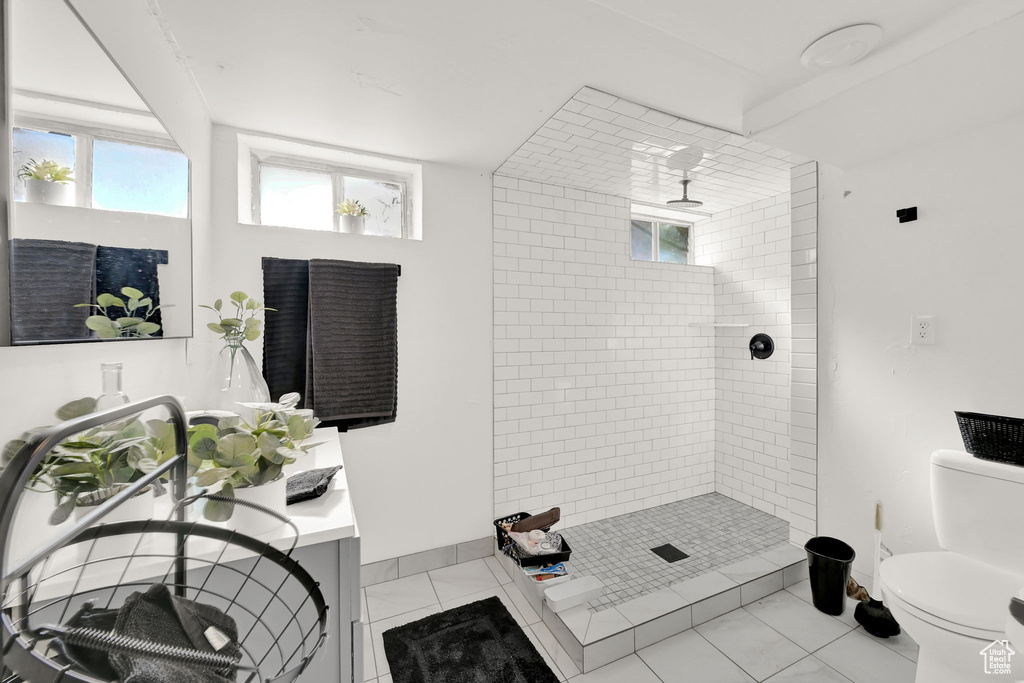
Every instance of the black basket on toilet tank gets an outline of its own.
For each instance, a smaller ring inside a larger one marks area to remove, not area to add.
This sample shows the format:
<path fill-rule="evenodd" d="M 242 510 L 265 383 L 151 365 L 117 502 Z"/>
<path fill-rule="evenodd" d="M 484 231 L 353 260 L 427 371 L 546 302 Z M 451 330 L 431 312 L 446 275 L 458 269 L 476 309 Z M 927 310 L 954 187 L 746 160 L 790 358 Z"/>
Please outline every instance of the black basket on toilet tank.
<path fill-rule="evenodd" d="M 1024 466 L 1024 419 L 976 413 L 956 411 L 956 416 L 966 451 L 978 458 L 1020 466 Z"/>

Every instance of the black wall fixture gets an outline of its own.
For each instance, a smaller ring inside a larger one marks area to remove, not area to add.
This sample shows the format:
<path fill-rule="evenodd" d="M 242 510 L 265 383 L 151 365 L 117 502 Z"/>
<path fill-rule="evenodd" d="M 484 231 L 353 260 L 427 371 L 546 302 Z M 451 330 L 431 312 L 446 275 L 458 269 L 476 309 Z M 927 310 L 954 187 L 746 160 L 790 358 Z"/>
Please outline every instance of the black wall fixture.
<path fill-rule="evenodd" d="M 764 333 L 759 333 L 750 338 L 749 347 L 751 354 L 751 359 L 767 359 L 774 353 L 774 341 L 770 336 Z"/>
<path fill-rule="evenodd" d="M 918 220 L 917 219 L 917 206 L 911 207 L 896 210 L 896 215 L 899 220 L 899 223 L 904 223 Z"/>

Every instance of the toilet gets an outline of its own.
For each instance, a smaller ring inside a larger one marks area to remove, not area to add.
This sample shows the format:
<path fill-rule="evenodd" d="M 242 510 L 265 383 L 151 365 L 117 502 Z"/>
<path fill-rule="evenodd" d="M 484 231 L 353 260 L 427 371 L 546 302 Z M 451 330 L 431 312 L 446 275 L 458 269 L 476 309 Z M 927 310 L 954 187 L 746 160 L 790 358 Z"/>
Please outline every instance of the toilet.
<path fill-rule="evenodd" d="M 996 641 L 1007 641 L 1008 611 L 1011 599 L 1024 591 L 1024 479 L 1024 468 L 978 459 L 963 451 L 939 450 L 931 455 L 931 497 L 936 532 L 942 551 L 896 555 L 881 563 L 880 580 L 885 602 L 901 626 L 920 646 L 916 683 L 968 683 L 974 681 L 992 681 L 994 677 L 986 672 L 986 649 Z M 1024 678 L 1024 649 L 1010 677 L 996 675 L 995 679 L 1014 680 Z"/>

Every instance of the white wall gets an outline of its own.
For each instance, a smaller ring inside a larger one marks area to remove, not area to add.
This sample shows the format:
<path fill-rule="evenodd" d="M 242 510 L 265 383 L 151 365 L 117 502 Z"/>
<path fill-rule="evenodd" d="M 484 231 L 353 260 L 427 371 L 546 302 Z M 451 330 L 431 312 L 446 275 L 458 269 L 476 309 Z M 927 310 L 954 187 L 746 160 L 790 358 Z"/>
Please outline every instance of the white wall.
<path fill-rule="evenodd" d="M 715 321 L 722 323 L 747 323 L 749 328 L 714 328 L 716 346 L 715 419 L 716 441 L 716 492 L 788 520 L 790 372 L 790 197 L 789 193 L 718 213 L 694 226 L 697 264 L 714 266 L 715 298 Z M 769 359 L 750 359 L 749 340 L 755 333 L 767 333 L 775 343 L 775 351 Z"/>
<path fill-rule="evenodd" d="M 875 500 L 884 501 L 885 541 L 896 554 L 936 548 L 930 505 L 929 454 L 939 448 L 963 448 L 952 411 L 966 410 L 1024 417 L 1024 362 L 1020 359 L 1024 327 L 1020 256 L 1024 251 L 1024 226 L 1019 199 L 1024 180 L 1024 119 L 1018 118 L 844 172 L 824 165 L 820 168 L 819 223 L 819 531 L 849 541 L 858 551 L 857 567 L 870 568 Z M 915 314 L 938 315 L 937 342 L 934 346 L 910 346 L 910 317 Z M 902 225 L 896 221 L 896 209 L 917 205 L 920 220 Z"/>
<path fill-rule="evenodd" d="M 522 511 L 536 512 L 560 505 L 564 525 L 570 526 L 714 491 L 714 338 L 712 329 L 688 327 L 689 323 L 714 317 L 712 269 L 705 267 L 631 261 L 629 257 L 629 203 L 624 198 L 504 177 L 494 177 L 495 516 Z"/>
<path fill-rule="evenodd" d="M 490 179 L 485 172 L 431 163 L 423 167 L 423 241 L 417 241 L 239 224 L 237 130 L 219 126 L 214 127 L 214 226 L 209 249 L 217 256 L 212 288 L 200 292 L 196 303 L 205 303 L 239 289 L 257 296 L 262 292 L 261 257 L 341 259 L 402 264 L 398 293 L 399 377 L 398 417 L 395 423 L 361 429 L 342 435 L 342 444 L 362 539 L 363 564 L 482 537 L 493 534 L 491 472 L 492 399 L 491 394 L 491 232 Z M 215 349 L 215 335 L 201 329 L 196 345 Z M 251 348 L 260 364 L 259 342 Z M 210 321 L 197 314 L 201 328 Z"/>

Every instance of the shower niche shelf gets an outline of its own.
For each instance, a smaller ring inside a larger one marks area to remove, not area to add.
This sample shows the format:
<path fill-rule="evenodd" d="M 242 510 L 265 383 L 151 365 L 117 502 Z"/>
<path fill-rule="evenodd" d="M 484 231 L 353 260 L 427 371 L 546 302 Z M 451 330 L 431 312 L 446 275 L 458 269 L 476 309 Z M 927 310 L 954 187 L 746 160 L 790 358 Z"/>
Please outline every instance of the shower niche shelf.
<path fill-rule="evenodd" d="M 745 328 L 750 326 L 749 323 L 730 323 L 708 322 L 704 323 L 696 322 L 689 323 L 689 327 L 704 327 L 727 328 Z"/>

